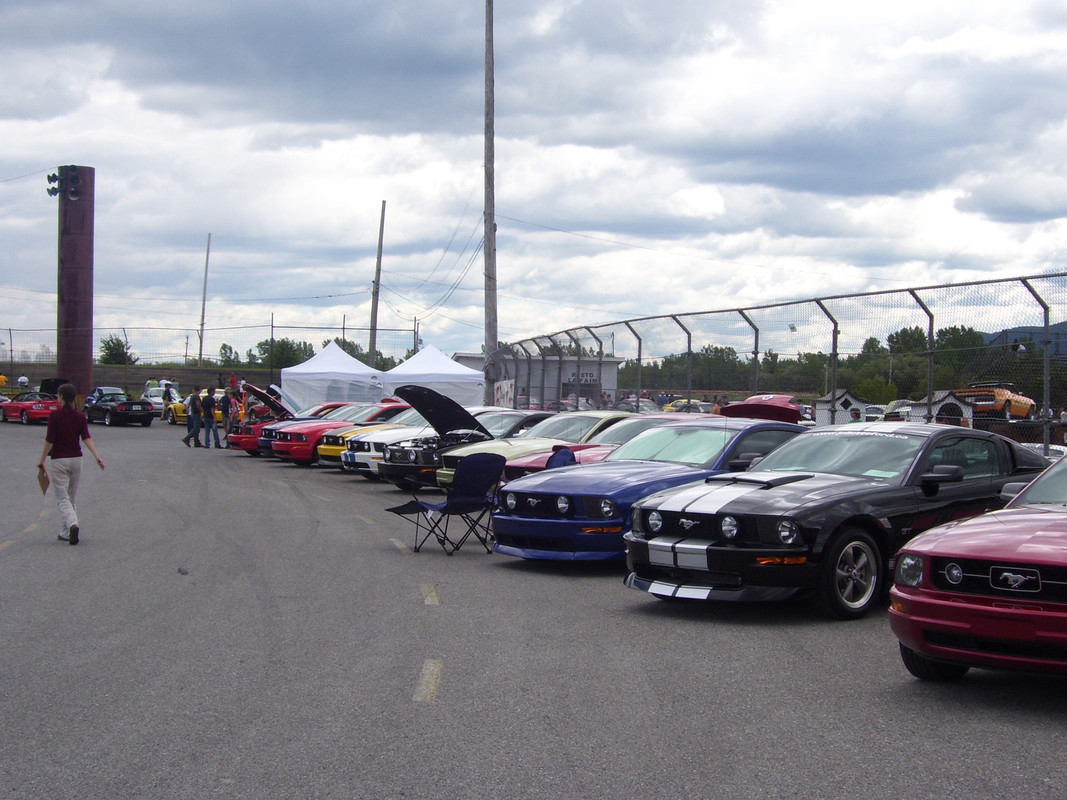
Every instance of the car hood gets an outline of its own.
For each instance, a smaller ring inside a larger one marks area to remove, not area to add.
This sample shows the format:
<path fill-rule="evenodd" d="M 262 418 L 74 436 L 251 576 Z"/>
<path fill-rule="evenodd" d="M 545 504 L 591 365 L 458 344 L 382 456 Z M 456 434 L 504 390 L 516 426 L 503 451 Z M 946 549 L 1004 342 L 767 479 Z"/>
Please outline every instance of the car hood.
<path fill-rule="evenodd" d="M 733 514 L 784 514 L 797 511 L 801 507 L 839 501 L 851 497 L 863 497 L 893 486 L 880 481 L 821 473 L 805 473 L 749 471 L 711 478 L 706 482 L 647 498 L 643 506 L 664 510 L 704 514 L 727 512 Z"/>
<path fill-rule="evenodd" d="M 281 419 L 287 419 L 294 416 L 293 412 L 286 407 L 276 399 L 265 391 L 245 382 L 244 387 L 244 391 L 254 397 L 258 403 L 267 406 L 273 414 Z"/>
<path fill-rule="evenodd" d="M 960 558 L 999 559 L 1009 562 L 1044 563 L 1064 564 L 1067 560 L 1067 507 L 1049 508 L 1028 506 L 1001 510 L 928 530 L 908 542 L 906 549 L 934 555 L 949 555 Z"/>
<path fill-rule="evenodd" d="M 541 451 L 550 451 L 553 446 L 567 443 L 556 439 L 536 437 L 534 438 L 515 437 L 497 439 L 487 442 L 480 442 L 456 446 L 443 451 L 450 456 L 464 457 L 476 453 L 498 453 L 509 459 L 527 455 Z"/>
<path fill-rule="evenodd" d="M 575 496 L 610 496 L 631 489 L 643 496 L 666 486 L 676 486 L 682 483 L 700 481 L 712 474 L 711 470 L 673 463 L 624 460 L 572 465 L 538 472 L 518 478 L 506 484 L 508 490 L 518 492 L 563 494 Z"/>
<path fill-rule="evenodd" d="M 407 385 L 396 388 L 393 393 L 415 408 L 440 436 L 458 430 L 476 430 L 492 439 L 492 435 L 477 420 L 474 416 L 455 401 L 429 388 L 415 385 Z"/>
<path fill-rule="evenodd" d="M 592 463 L 601 461 L 620 446 L 616 444 L 571 444 L 565 446 L 574 453 L 576 463 Z M 545 468 L 548 460 L 562 445 L 551 449 L 509 459 L 507 466 L 511 468 Z"/>

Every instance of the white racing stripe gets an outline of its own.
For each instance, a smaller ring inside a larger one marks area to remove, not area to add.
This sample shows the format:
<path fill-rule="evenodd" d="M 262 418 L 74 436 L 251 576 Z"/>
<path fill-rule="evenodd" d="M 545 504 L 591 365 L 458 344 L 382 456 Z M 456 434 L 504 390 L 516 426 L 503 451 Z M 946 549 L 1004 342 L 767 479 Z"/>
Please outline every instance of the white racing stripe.
<path fill-rule="evenodd" d="M 751 492 L 760 490 L 763 485 L 750 483 L 728 483 L 718 486 L 700 486 L 692 490 L 687 490 L 670 495 L 657 507 L 659 511 L 711 514 L 717 513 L 730 502 Z"/>

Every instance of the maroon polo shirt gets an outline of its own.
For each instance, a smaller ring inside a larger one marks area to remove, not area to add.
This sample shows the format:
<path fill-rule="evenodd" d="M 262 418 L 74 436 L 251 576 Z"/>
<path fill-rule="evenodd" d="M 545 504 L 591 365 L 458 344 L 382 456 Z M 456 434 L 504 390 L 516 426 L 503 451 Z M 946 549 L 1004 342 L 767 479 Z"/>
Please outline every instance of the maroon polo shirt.
<path fill-rule="evenodd" d="M 49 416 L 45 440 L 52 444 L 51 458 L 69 458 L 83 456 L 79 441 L 90 438 L 87 420 L 83 413 L 72 407 L 64 405 L 59 409 L 52 412 Z"/>

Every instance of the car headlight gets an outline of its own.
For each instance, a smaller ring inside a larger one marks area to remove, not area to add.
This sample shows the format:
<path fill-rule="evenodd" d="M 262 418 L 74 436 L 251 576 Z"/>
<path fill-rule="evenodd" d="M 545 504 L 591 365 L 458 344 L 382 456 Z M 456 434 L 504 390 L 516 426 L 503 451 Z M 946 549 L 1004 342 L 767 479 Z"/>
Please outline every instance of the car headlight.
<path fill-rule="evenodd" d="M 570 501 L 568 497 L 560 495 L 556 499 L 556 505 L 557 509 L 560 514 L 567 514 L 570 509 Z"/>
<path fill-rule="evenodd" d="M 726 516 L 722 518 L 720 525 L 720 530 L 723 537 L 727 539 L 732 539 L 736 537 L 739 531 L 739 524 L 736 518 L 730 516 Z"/>
<path fill-rule="evenodd" d="M 408 463 L 415 463 L 418 459 L 418 453 L 415 449 L 406 451 Z"/>
<path fill-rule="evenodd" d="M 789 545 L 795 544 L 800 539 L 800 530 L 796 523 L 791 520 L 781 520 L 777 527 L 777 533 L 782 543 Z"/>
<path fill-rule="evenodd" d="M 894 579 L 897 584 L 913 587 L 918 587 L 922 585 L 924 566 L 924 559 L 922 555 L 914 553 L 904 553 L 897 557 Z"/>
<path fill-rule="evenodd" d="M 618 516 L 618 508 L 615 502 L 608 498 L 602 498 L 600 501 L 599 507 L 601 515 L 605 518 L 613 518 Z"/>
<path fill-rule="evenodd" d="M 505 505 L 509 511 L 514 511 L 517 505 L 517 498 L 515 494 L 509 491 L 505 496 Z"/>
<path fill-rule="evenodd" d="M 649 530 L 653 533 L 657 534 L 662 530 L 663 524 L 662 515 L 657 511 L 651 511 L 647 517 Z"/>

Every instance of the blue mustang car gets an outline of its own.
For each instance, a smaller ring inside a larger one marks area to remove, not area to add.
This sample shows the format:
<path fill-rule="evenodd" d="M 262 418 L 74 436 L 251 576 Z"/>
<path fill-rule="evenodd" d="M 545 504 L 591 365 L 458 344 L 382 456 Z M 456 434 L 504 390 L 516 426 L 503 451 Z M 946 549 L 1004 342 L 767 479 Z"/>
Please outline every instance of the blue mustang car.
<path fill-rule="evenodd" d="M 739 418 L 711 417 L 664 425 L 643 432 L 611 453 L 603 462 L 560 467 L 530 474 L 507 483 L 500 491 L 498 508 L 493 511 L 494 552 L 529 559 L 574 560 L 623 559 L 624 553 L 623 534 L 630 529 L 631 505 L 654 492 L 701 480 L 720 472 L 745 470 L 756 456 L 763 456 L 807 428 L 795 424 Z"/>

